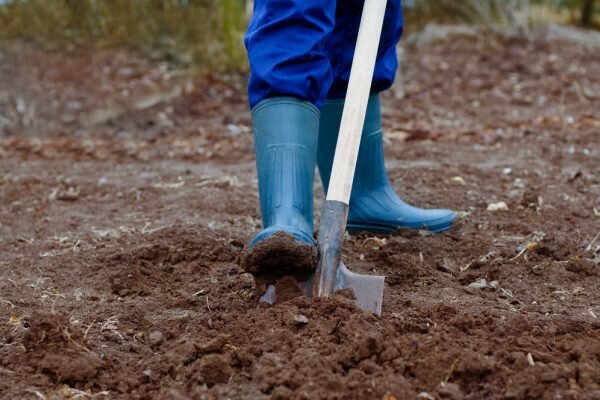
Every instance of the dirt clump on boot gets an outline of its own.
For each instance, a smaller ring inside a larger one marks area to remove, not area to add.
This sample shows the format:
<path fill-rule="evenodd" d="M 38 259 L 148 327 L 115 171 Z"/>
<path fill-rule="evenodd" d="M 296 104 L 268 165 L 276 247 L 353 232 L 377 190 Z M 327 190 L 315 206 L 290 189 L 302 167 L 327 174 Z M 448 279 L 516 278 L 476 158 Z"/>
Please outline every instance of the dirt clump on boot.
<path fill-rule="evenodd" d="M 300 242 L 294 239 L 292 235 L 283 232 L 279 232 L 257 244 L 254 247 L 245 249 L 240 258 L 240 266 L 245 270 L 254 274 L 263 274 L 277 276 L 305 274 L 315 269 L 317 261 L 317 250 L 315 246 Z"/>

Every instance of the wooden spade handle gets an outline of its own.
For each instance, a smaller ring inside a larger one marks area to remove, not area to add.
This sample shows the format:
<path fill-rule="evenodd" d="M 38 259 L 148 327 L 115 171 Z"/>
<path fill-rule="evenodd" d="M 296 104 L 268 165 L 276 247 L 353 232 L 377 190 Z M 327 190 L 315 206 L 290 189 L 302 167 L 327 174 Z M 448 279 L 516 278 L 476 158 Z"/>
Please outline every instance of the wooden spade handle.
<path fill-rule="evenodd" d="M 339 135 L 336 147 L 331 176 L 328 189 L 327 200 L 339 201 L 349 205 L 349 202 L 361 138 L 377 55 L 384 18 L 387 0 L 365 0 L 349 81 L 341 122 Z"/>

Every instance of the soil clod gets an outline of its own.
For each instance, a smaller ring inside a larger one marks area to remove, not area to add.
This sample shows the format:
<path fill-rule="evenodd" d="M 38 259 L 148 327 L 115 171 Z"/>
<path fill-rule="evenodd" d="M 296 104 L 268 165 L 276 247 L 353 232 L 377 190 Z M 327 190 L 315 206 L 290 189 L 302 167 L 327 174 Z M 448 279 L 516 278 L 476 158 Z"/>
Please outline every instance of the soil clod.
<path fill-rule="evenodd" d="M 40 370 L 56 381 L 74 384 L 87 381 L 95 377 L 102 365 L 100 357 L 85 347 L 83 343 L 83 333 L 79 328 L 71 326 L 67 317 L 60 315 L 34 312 L 30 319 L 30 327 L 24 336 L 23 343 L 27 351 L 28 356 L 25 362 Z"/>

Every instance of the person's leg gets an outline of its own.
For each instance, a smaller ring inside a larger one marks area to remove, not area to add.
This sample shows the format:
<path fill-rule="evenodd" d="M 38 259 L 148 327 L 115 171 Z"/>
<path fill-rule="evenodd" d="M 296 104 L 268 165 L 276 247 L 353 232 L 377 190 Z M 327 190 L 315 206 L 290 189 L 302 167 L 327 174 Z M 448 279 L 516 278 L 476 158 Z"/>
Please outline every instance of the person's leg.
<path fill-rule="evenodd" d="M 270 272 L 284 273 L 314 268 L 313 209 L 313 189 L 320 110 L 332 80 L 331 66 L 326 54 L 322 51 L 323 41 L 334 27 L 335 0 L 256 0 L 254 14 L 245 39 L 250 61 L 251 73 L 249 84 L 249 97 L 252 113 L 259 192 L 263 229 L 251 241 L 242 258 L 243 267 L 253 273 Z"/>
<path fill-rule="evenodd" d="M 398 63 L 395 48 L 402 32 L 402 20 L 400 0 L 389 0 L 382 35 L 366 117 L 359 152 L 350 202 L 350 206 L 347 226 L 349 230 L 392 231 L 401 227 L 428 229 L 438 233 L 450 228 L 455 217 L 453 211 L 441 209 L 430 210 L 414 207 L 406 203 L 397 196 L 388 178 L 384 161 L 380 105 L 378 93 L 391 87 Z M 318 150 L 318 166 L 325 190 L 328 186 L 344 103 L 344 98 L 348 84 L 353 52 L 347 49 L 354 49 L 360 18 L 361 0 L 352 0 L 354 7 L 338 7 L 336 23 L 333 33 L 326 43 L 333 64 L 334 80 L 321 114 Z"/>
<path fill-rule="evenodd" d="M 333 78 L 328 54 L 324 50 L 324 40 L 334 28 L 336 0 L 255 0 L 253 16 L 244 39 L 250 63 L 249 100 L 252 109 L 261 101 L 275 97 L 291 97 L 310 102 L 320 109 L 330 88 Z"/>
<path fill-rule="evenodd" d="M 364 0 L 347 0 L 339 3 L 336 10 L 335 27 L 325 42 L 324 51 L 327 55 L 332 65 L 333 81 L 330 89 L 327 95 L 327 99 L 344 99 L 346 94 L 357 37 L 364 4 Z M 401 0 L 388 0 L 375 68 L 371 93 L 378 93 L 391 87 L 394 79 L 398 63 L 396 52 L 396 46 L 402 34 L 403 26 Z"/>

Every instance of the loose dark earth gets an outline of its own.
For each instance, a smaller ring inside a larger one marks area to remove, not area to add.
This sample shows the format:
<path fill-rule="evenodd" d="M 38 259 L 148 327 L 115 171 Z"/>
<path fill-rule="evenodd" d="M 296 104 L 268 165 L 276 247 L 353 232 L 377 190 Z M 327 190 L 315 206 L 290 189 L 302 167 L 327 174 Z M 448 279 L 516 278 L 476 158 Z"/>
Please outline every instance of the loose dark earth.
<path fill-rule="evenodd" d="M 281 289 L 289 299 L 272 306 L 257 303 L 258 285 L 238 264 L 244 245 L 260 228 L 249 115 L 244 94 L 245 77 L 208 77 L 191 82 L 175 69 L 120 52 L 56 54 L 7 46 L 0 53 L 0 222 L 0 397 L 32 399 L 88 398 L 145 399 L 600 399 L 600 58 L 600 51 L 565 41 L 463 37 L 408 49 L 403 74 L 405 98 L 384 97 L 387 159 L 392 182 L 407 200 L 422 206 L 449 207 L 461 213 L 457 225 L 445 235 L 403 230 L 390 235 L 359 234 L 345 241 L 344 261 L 354 271 L 387 275 L 382 318 L 356 310 L 349 292 L 325 299 L 297 298 L 291 284 Z M 322 187 L 317 183 L 318 202 L 322 200 Z"/>

